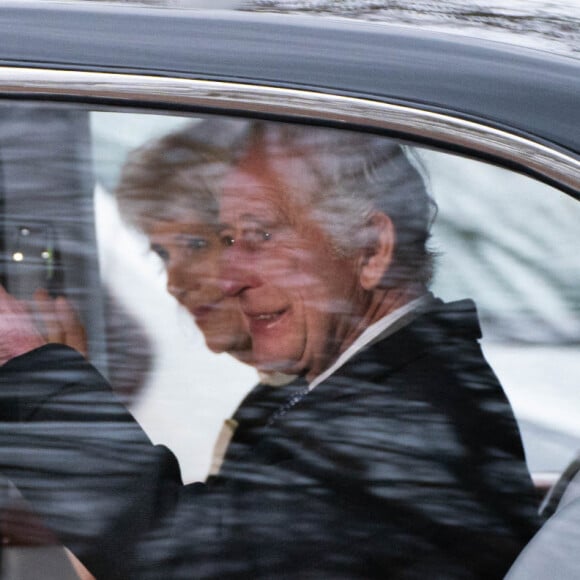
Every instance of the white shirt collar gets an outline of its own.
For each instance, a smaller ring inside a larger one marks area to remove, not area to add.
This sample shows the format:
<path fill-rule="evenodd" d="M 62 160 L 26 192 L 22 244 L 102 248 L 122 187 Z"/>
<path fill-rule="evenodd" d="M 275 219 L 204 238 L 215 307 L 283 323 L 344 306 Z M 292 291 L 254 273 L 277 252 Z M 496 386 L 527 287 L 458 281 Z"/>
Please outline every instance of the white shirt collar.
<path fill-rule="evenodd" d="M 338 358 L 329 368 L 312 380 L 309 384 L 308 391 L 312 390 L 332 374 L 363 348 L 378 338 L 385 338 L 413 320 L 416 316 L 407 316 L 413 313 L 423 310 L 425 306 L 434 300 L 432 293 L 427 293 L 415 299 L 396 309 L 366 328 L 357 338 Z"/>

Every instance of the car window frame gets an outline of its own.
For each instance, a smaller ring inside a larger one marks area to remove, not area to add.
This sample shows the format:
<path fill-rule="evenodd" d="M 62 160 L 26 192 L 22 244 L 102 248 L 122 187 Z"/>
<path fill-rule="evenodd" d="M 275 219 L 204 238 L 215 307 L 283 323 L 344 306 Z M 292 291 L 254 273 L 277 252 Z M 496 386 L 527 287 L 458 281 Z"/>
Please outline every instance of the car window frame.
<path fill-rule="evenodd" d="M 445 113 L 435 112 L 419 107 L 319 91 L 226 81 L 213 81 L 173 77 L 103 72 L 15 67 L 0 67 L 0 97 L 46 99 L 50 101 L 77 101 L 138 107 L 145 106 L 236 115 L 255 115 L 274 119 L 322 124 L 377 131 L 400 138 L 413 140 L 424 146 L 436 146 L 451 152 L 458 152 L 528 174 L 573 196 L 580 200 L 580 157 L 558 146 L 511 130 Z"/>

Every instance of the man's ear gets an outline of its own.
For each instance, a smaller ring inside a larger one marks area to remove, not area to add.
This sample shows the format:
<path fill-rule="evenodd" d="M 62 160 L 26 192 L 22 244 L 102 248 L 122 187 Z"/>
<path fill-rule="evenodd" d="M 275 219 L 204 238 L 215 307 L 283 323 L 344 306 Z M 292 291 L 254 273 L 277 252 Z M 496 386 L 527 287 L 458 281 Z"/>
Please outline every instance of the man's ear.
<path fill-rule="evenodd" d="M 394 224 L 387 214 L 380 212 L 375 212 L 369 219 L 366 225 L 365 242 L 360 264 L 359 279 L 361 286 L 366 290 L 374 290 L 380 283 L 391 264 L 393 259 L 396 240 Z"/>

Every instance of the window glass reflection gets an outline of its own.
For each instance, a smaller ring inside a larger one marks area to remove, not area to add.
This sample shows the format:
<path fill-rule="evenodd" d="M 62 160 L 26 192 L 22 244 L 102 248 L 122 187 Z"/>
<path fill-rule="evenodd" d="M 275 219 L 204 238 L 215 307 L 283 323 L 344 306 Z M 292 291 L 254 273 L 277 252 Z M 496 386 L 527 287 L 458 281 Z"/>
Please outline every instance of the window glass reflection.
<path fill-rule="evenodd" d="M 95 577 L 420 577 L 433 570 L 442 577 L 501 577 L 537 527 L 538 500 L 528 471 L 562 469 L 578 445 L 574 421 L 561 411 L 572 402 L 573 352 L 579 333 L 578 273 L 572 265 L 578 203 L 528 178 L 486 164 L 370 134 L 296 124 L 214 116 L 193 117 L 31 106 L 2 109 L 3 283 L 0 299 L 1 462 L 7 481 L 6 514 L 23 498 L 28 512 L 40 514 L 55 546 L 61 542 Z"/>

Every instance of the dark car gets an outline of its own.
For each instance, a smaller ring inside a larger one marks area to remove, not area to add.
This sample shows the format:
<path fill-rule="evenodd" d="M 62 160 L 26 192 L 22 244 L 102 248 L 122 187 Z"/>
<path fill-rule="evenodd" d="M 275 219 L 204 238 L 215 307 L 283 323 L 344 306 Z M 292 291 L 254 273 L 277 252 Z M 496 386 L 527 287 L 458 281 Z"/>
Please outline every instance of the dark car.
<path fill-rule="evenodd" d="M 4 5 L 0 11 L 0 231 L 3 284 L 10 293 L 42 311 L 34 294 L 42 287 L 47 339 L 79 347 L 108 380 L 154 442 L 166 444 L 179 460 L 184 481 L 202 481 L 219 470 L 214 444 L 241 400 L 259 379 L 254 368 L 204 331 L 202 317 L 207 314 L 192 306 L 188 316 L 167 292 L 166 250 L 118 197 L 141 159 L 160 159 L 157 150 L 184 132 L 231 125 L 232 136 L 246 120 L 331 131 L 388 138 L 402 148 L 426 183 L 437 206 L 430 245 L 436 257 L 431 292 L 448 301 L 469 297 L 476 302 L 482 329 L 482 348 L 512 404 L 539 499 L 579 451 L 580 303 L 580 204 L 580 62 L 576 59 L 513 46 L 406 27 L 297 16 L 26 3 Z M 7 579 L 29 577 L 42 565 L 43 577 L 75 577 L 59 550 L 45 547 L 55 541 L 23 506 L 15 488 L 6 482 L 4 527 L 3 576 Z M 87 338 L 71 336 L 61 321 L 56 296 L 64 296 L 82 323 Z M 190 237 L 188 251 L 204 249 L 206 241 Z M 157 186 L 160 199 L 173 204 L 164 182 Z"/>

